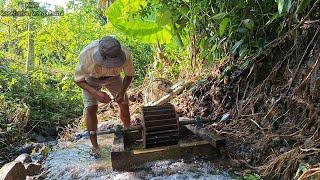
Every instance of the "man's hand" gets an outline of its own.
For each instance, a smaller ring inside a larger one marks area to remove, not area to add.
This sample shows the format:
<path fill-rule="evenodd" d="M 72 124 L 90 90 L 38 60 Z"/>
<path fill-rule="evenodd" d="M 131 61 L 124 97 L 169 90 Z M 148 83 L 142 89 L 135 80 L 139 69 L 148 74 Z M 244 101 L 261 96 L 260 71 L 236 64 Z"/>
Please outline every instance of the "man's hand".
<path fill-rule="evenodd" d="M 111 100 L 110 96 L 106 93 L 101 91 L 97 91 L 95 94 L 95 96 L 99 102 L 104 103 L 109 103 Z"/>
<path fill-rule="evenodd" d="M 120 91 L 116 96 L 115 101 L 118 103 L 120 103 L 124 101 L 124 94 L 126 94 L 122 91 Z"/>

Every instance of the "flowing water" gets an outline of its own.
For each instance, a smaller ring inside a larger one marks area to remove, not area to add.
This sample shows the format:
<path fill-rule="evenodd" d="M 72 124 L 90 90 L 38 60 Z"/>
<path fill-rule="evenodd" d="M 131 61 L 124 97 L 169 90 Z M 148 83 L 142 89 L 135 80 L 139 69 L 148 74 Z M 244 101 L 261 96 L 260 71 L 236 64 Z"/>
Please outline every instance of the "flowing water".
<path fill-rule="evenodd" d="M 110 152 L 113 139 L 113 135 L 104 135 L 99 137 L 99 142 L 102 148 L 102 158 L 98 160 L 89 155 L 90 147 L 89 139 L 81 139 L 76 142 L 67 142 L 61 143 L 52 151 L 44 162 L 44 166 L 47 172 L 47 179 L 110 179 L 121 180 L 150 179 L 155 180 L 170 179 L 174 180 L 187 179 L 225 180 L 232 179 L 226 172 L 216 170 L 213 163 L 205 160 L 196 158 L 187 160 L 183 159 L 177 160 L 165 160 L 147 163 L 139 167 L 138 166 L 134 172 L 122 172 L 112 171 L 111 166 Z"/>

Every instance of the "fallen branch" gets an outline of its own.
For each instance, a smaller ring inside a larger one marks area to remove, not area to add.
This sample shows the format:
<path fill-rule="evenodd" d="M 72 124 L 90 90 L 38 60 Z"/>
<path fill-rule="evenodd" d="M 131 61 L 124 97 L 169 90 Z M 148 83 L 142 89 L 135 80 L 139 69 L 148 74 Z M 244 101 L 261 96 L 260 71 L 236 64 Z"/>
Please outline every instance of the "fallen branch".
<path fill-rule="evenodd" d="M 164 104 L 170 101 L 171 98 L 176 95 L 180 93 L 186 88 L 192 84 L 192 82 L 186 82 L 188 83 L 180 82 L 172 86 L 176 87 L 172 92 L 166 95 L 157 101 L 152 103 L 151 102 L 151 106 L 155 106 Z"/>

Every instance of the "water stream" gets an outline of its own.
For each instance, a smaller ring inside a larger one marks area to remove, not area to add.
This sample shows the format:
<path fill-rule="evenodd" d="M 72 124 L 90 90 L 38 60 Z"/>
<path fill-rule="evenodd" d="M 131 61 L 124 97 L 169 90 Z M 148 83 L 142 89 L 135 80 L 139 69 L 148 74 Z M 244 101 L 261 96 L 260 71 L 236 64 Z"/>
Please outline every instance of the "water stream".
<path fill-rule="evenodd" d="M 217 170 L 212 162 L 197 158 L 186 160 L 187 159 L 173 160 L 165 160 L 147 163 L 136 168 L 135 172 L 121 172 L 113 171 L 111 167 L 111 160 L 110 155 L 111 145 L 113 141 L 113 135 L 104 135 L 99 137 L 99 142 L 102 148 L 102 158 L 98 160 L 89 155 L 90 144 L 88 139 L 81 139 L 76 142 L 67 142 L 61 143 L 52 151 L 44 162 L 44 166 L 47 172 L 47 179 L 107 179 L 122 180 L 149 179 L 156 180 L 167 179 L 178 180 L 183 179 L 224 180 L 233 179 L 225 172 Z"/>

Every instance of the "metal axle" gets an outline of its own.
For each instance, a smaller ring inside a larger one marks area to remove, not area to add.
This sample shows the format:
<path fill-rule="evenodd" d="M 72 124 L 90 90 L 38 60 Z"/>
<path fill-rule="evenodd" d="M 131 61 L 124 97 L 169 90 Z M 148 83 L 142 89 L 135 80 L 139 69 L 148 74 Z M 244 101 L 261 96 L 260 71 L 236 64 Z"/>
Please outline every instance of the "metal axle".
<path fill-rule="evenodd" d="M 123 132 L 121 133 L 136 131 L 140 131 L 144 128 L 143 127 L 142 125 L 138 125 L 136 126 L 132 126 L 128 128 L 122 128 L 124 129 L 118 128 L 113 128 L 108 130 L 102 131 L 97 132 L 97 135 L 110 134 L 118 132 Z M 197 124 L 198 123 L 207 123 L 211 121 L 212 120 L 206 119 L 201 118 L 200 120 L 192 119 L 185 117 L 179 117 L 179 125 Z"/>

